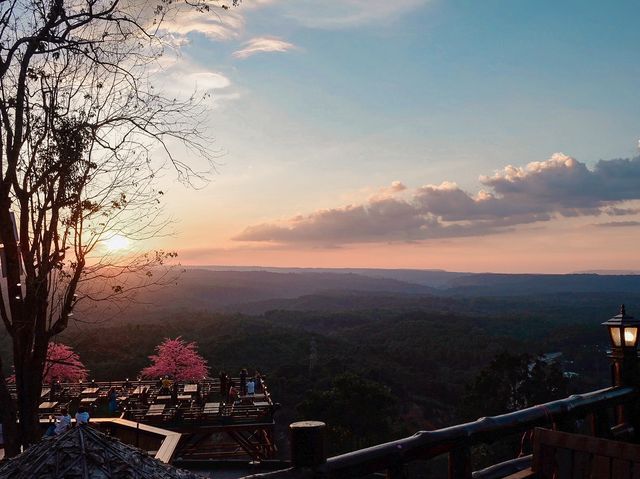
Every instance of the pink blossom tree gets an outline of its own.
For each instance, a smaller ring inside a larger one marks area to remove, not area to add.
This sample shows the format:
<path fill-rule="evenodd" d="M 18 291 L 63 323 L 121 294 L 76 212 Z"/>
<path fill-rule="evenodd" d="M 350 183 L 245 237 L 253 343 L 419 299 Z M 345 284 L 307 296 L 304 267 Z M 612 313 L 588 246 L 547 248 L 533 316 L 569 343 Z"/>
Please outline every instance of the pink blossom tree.
<path fill-rule="evenodd" d="M 75 382 L 79 380 L 83 381 L 87 380 L 89 371 L 81 361 L 78 354 L 69 346 L 59 343 L 49 343 L 47 353 L 43 374 L 43 383 L 45 384 L 57 381 L 64 382 Z M 15 382 L 15 375 L 11 375 L 6 380 L 10 382 Z"/>
<path fill-rule="evenodd" d="M 43 383 L 50 383 L 54 381 L 67 382 L 75 382 L 79 380 L 85 381 L 88 377 L 89 372 L 80 359 L 78 354 L 69 346 L 59 343 L 49 343 L 43 377 Z"/>
<path fill-rule="evenodd" d="M 179 337 L 174 339 L 166 338 L 160 345 L 156 346 L 156 354 L 149 356 L 152 364 L 141 371 L 142 376 L 148 378 L 157 378 L 165 376 L 169 376 L 176 380 L 195 380 L 203 378 L 209 374 L 209 369 L 206 361 L 198 352 L 196 342 L 186 342 Z"/>

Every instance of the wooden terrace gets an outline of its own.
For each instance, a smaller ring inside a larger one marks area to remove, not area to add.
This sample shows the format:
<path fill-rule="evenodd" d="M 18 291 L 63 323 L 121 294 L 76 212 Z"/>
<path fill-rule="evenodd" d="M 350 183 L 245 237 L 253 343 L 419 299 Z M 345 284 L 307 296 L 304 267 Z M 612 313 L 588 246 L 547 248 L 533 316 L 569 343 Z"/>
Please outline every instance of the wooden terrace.
<path fill-rule="evenodd" d="M 125 421 L 130 425 L 143 425 L 180 433 L 180 441 L 171 455 L 184 461 L 213 459 L 217 460 L 234 459 L 262 460 L 274 458 L 277 450 L 273 438 L 274 414 L 279 404 L 273 402 L 267 386 L 262 380 L 254 395 L 239 396 L 235 401 L 229 401 L 226 394 L 220 391 L 220 381 L 216 378 L 207 378 L 197 381 L 171 382 L 171 387 L 163 386 L 162 381 L 145 380 L 135 381 L 96 381 L 73 383 L 55 383 L 43 388 L 40 406 L 40 417 L 42 425 L 48 425 L 65 407 L 73 417 L 79 406 L 85 406 L 93 422 L 104 423 L 118 419 Z M 115 392 L 117 409 L 112 413 L 109 408 L 109 395 L 111 390 Z M 239 378 L 231 378 L 236 385 L 240 383 Z"/>

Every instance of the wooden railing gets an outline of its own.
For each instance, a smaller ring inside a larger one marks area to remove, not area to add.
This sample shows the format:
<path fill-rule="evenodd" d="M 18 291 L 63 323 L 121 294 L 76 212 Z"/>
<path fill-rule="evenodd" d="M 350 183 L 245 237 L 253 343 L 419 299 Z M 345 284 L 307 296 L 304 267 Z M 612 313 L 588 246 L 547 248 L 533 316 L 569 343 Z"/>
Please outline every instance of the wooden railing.
<path fill-rule="evenodd" d="M 480 418 L 476 421 L 431 431 L 421 431 L 410 437 L 382 444 L 326 459 L 323 453 L 322 423 L 296 423 L 292 425 L 292 468 L 251 477 L 267 479 L 324 477 L 329 478 L 354 478 L 386 470 L 388 478 L 397 479 L 406 477 L 406 465 L 412 461 L 429 459 L 445 454 L 449 455 L 449 479 L 493 478 L 500 477 L 500 470 L 511 472 L 528 467 L 530 461 L 524 458 L 473 474 L 471 448 L 475 445 L 494 442 L 510 434 L 520 433 L 538 426 L 543 426 L 561 429 L 578 419 L 587 419 L 593 436 L 608 436 L 611 429 L 610 417 L 622 417 L 620 410 L 625 405 L 638 399 L 639 390 L 631 387 L 616 387 L 582 394 L 498 416 Z M 614 414 L 609 413 L 614 408 Z"/>

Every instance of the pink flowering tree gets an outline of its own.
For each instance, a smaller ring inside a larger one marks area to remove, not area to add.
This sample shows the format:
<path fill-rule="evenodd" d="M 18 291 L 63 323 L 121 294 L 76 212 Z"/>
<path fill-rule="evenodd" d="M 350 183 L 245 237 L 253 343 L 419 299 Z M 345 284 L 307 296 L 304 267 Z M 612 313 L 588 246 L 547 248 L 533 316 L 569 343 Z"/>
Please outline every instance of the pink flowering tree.
<path fill-rule="evenodd" d="M 156 354 L 149 356 L 152 364 L 141 371 L 142 376 L 148 378 L 159 378 L 165 376 L 169 376 L 174 379 L 179 381 L 201 379 L 209 374 L 209 369 L 206 361 L 198 352 L 196 342 L 186 342 L 179 337 L 174 339 L 166 338 L 160 345 L 156 346 Z"/>
<path fill-rule="evenodd" d="M 66 382 L 75 382 L 81 380 L 83 381 L 87 380 L 89 371 L 81 361 L 77 353 L 69 346 L 59 343 L 49 343 L 43 377 L 43 383 L 50 383 L 55 381 Z"/>
<path fill-rule="evenodd" d="M 80 380 L 84 381 L 87 380 L 89 371 L 81 361 L 78 354 L 69 346 L 59 343 L 51 343 L 48 346 L 47 354 L 43 374 L 43 383 L 48 384 L 56 381 L 65 382 L 76 382 Z M 15 382 L 15 374 L 6 379 L 10 382 Z"/>

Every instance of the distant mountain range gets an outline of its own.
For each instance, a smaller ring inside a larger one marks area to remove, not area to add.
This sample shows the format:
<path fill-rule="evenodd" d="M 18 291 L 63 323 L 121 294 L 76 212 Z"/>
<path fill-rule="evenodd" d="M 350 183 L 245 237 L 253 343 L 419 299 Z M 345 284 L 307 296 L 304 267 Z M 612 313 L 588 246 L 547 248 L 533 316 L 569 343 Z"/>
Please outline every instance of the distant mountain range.
<path fill-rule="evenodd" d="M 480 314 L 494 314 L 502 306 L 518 311 L 524 307 L 535 310 L 541 302 L 548 311 L 550 306 L 569 308 L 575 303 L 588 308 L 601 304 L 607 308 L 602 314 L 608 314 L 619 302 L 627 302 L 633 310 L 640 308 L 640 287 L 640 275 L 561 274 L 516 274 L 470 273 L 427 270 L 261 268 L 209 267 L 187 267 L 171 285 L 139 292 L 135 302 L 126 302 L 125 306 L 111 303 L 94 305 L 83 313 L 98 318 L 151 319 L 165 313 L 190 311 L 231 312 L 258 314 L 271 310 L 323 311 L 389 309 L 413 309 L 439 311 L 457 308 Z"/>
<path fill-rule="evenodd" d="M 640 270 L 613 270 L 604 269 L 600 270 L 594 270 L 578 271 L 574 274 L 587 274 L 610 275 L 640 275 Z"/>
<path fill-rule="evenodd" d="M 640 275 L 630 273 L 618 274 L 608 270 L 604 273 L 540 274 L 515 274 L 452 272 L 441 270 L 382 269 L 349 268 L 339 269 L 317 268 L 262 268 L 207 266 L 196 268 L 218 273 L 233 274 L 248 274 L 245 279 L 254 274 L 265 273 L 288 275 L 301 275 L 306 278 L 305 285 L 320 279 L 324 281 L 330 278 L 345 280 L 361 277 L 373 278 L 381 280 L 395 280 L 394 286 L 411 285 L 413 286 L 400 292 L 417 293 L 416 286 L 432 288 L 431 293 L 439 295 L 444 294 L 492 296 L 525 295 L 535 293 L 543 293 L 626 291 L 640 291 Z M 357 290 L 368 290 L 364 281 L 355 287 L 346 289 Z M 376 283 L 379 287 L 385 283 Z M 315 291 L 322 291 L 321 287 Z"/>

